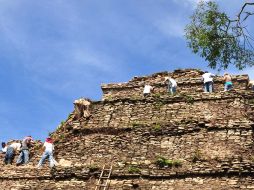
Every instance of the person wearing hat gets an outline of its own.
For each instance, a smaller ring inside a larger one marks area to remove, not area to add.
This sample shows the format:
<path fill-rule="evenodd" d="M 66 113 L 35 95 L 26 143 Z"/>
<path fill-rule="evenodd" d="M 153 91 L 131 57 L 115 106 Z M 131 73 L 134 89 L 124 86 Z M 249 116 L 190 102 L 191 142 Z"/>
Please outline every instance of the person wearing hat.
<path fill-rule="evenodd" d="M 33 141 L 33 140 L 31 136 L 29 136 L 25 137 L 22 141 L 21 146 L 21 151 L 16 163 L 17 167 L 18 166 L 22 164 L 27 164 L 29 161 L 29 150 L 32 145 Z"/>
<path fill-rule="evenodd" d="M 54 167 L 55 163 L 55 160 L 53 156 L 53 152 L 54 148 L 53 141 L 49 136 L 47 139 L 46 137 L 46 140 L 43 146 L 44 150 L 43 154 L 37 166 L 39 168 L 40 168 L 46 159 L 47 158 L 49 158 L 49 164 L 51 168 Z"/>

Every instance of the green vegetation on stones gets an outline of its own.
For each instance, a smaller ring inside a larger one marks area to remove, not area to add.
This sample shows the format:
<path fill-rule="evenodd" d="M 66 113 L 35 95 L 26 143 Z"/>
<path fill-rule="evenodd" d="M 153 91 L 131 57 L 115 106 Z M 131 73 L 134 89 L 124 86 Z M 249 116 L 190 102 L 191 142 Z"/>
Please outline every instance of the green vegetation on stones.
<path fill-rule="evenodd" d="M 91 164 L 89 167 L 88 167 L 90 172 L 94 172 L 99 170 L 99 166 Z"/>
<path fill-rule="evenodd" d="M 136 166 L 132 165 L 128 167 L 128 172 L 132 174 L 135 173 L 140 173 L 140 168 Z"/>
<path fill-rule="evenodd" d="M 156 161 L 155 164 L 159 167 L 161 168 L 166 167 L 178 167 L 182 166 L 182 162 L 179 160 L 171 160 L 166 158 L 162 156 L 158 156 Z"/>
<path fill-rule="evenodd" d="M 162 127 L 161 126 L 160 124 L 155 124 L 154 126 L 153 124 L 153 129 L 156 131 L 160 131 Z"/>

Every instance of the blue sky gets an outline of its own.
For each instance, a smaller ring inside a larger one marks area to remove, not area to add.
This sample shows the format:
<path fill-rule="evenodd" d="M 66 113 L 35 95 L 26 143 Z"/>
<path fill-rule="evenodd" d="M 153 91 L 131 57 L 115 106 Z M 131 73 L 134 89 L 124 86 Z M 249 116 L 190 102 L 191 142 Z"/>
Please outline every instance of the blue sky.
<path fill-rule="evenodd" d="M 82 97 L 88 97 L 98 101 L 102 95 L 100 87 L 100 83 L 123 82 L 130 80 L 134 76 L 141 76 L 162 71 L 170 71 L 181 68 L 198 68 L 207 70 L 204 60 L 193 54 L 187 47 L 184 35 L 184 28 L 198 1 L 194 0 L 57 0 L 36 1 L 32 0 L 0 0 L 0 58 L 1 62 L 0 77 L 0 84 L 1 88 L 0 95 L 0 140 L 5 141 L 11 139 L 21 139 L 27 135 L 31 135 L 36 139 L 44 139 L 48 133 L 54 130 L 61 121 L 65 119 L 73 109 L 73 100 Z M 221 9 L 234 16 L 238 12 L 243 1 L 223 0 L 219 1 Z M 253 67 L 240 72 L 250 74 L 253 79 Z M 240 73 L 231 67 L 228 71 L 232 73 Z M 250 31 L 254 33 L 254 29 L 252 24 Z"/>

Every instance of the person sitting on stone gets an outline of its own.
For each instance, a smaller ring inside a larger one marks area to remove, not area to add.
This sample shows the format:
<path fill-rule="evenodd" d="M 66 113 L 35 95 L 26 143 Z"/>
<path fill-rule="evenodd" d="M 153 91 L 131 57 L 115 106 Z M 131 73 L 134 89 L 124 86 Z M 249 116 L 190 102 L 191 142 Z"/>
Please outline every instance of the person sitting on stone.
<path fill-rule="evenodd" d="M 228 91 L 232 89 L 233 87 L 232 79 L 230 75 L 227 73 L 225 73 L 223 79 L 225 82 L 224 91 Z"/>
<path fill-rule="evenodd" d="M 213 78 L 215 75 L 207 71 L 205 71 L 205 72 L 202 76 L 202 80 L 204 84 L 204 92 L 213 92 Z"/>
<path fill-rule="evenodd" d="M 145 97 L 149 95 L 153 89 L 153 87 L 151 85 L 147 84 L 145 84 L 143 92 L 144 97 Z"/>
<path fill-rule="evenodd" d="M 19 152 L 21 147 L 21 143 L 15 142 L 13 143 L 8 146 L 7 145 L 7 150 L 5 155 L 5 159 L 4 160 L 5 164 L 12 164 L 14 157 L 17 151 L 18 152 Z"/>
<path fill-rule="evenodd" d="M 49 160 L 49 165 L 51 168 L 54 167 L 55 163 L 55 160 L 53 156 L 53 152 L 54 148 L 53 141 L 49 136 L 47 139 L 46 137 L 46 140 L 43 146 L 44 151 L 42 156 L 37 166 L 39 168 L 40 168 L 46 159 L 47 157 Z"/>
<path fill-rule="evenodd" d="M 169 77 L 165 77 L 165 82 L 169 83 L 168 84 L 168 92 L 172 93 L 170 94 L 173 95 L 176 93 L 177 83 L 173 78 Z"/>
<path fill-rule="evenodd" d="M 6 153 L 7 149 L 6 143 L 4 142 L 1 143 L 2 146 L 1 153 Z"/>
<path fill-rule="evenodd" d="M 248 84 L 248 85 L 252 90 L 253 92 L 254 90 L 254 80 L 250 80 Z"/>
<path fill-rule="evenodd" d="M 18 166 L 22 164 L 27 164 L 29 161 L 29 150 L 32 145 L 33 140 L 31 136 L 26 136 L 28 137 L 25 137 L 22 141 L 21 151 L 17 160 L 16 165 Z"/>

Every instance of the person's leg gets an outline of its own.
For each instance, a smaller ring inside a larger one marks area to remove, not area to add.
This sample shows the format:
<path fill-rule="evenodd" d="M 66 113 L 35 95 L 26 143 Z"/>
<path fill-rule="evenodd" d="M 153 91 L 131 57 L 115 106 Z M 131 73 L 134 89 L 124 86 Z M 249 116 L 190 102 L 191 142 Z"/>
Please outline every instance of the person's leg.
<path fill-rule="evenodd" d="M 253 84 L 252 89 L 254 92 L 254 86 Z"/>
<path fill-rule="evenodd" d="M 171 93 L 173 96 L 176 92 L 176 87 L 172 87 L 171 89 Z"/>
<path fill-rule="evenodd" d="M 227 83 L 225 83 L 224 86 L 224 91 L 227 91 Z"/>
<path fill-rule="evenodd" d="M 211 82 L 209 82 L 208 85 L 209 92 L 213 92 L 213 83 Z"/>
<path fill-rule="evenodd" d="M 228 90 L 232 90 L 233 86 L 232 84 L 228 84 Z"/>
<path fill-rule="evenodd" d="M 204 92 L 208 92 L 209 90 L 207 89 L 209 89 L 207 81 L 205 84 L 204 82 Z"/>
<path fill-rule="evenodd" d="M 27 164 L 29 161 L 29 150 L 23 150 L 24 156 L 24 164 Z"/>
<path fill-rule="evenodd" d="M 7 164 L 8 164 L 9 156 L 10 151 L 10 147 L 8 147 L 5 154 L 4 163 Z"/>
<path fill-rule="evenodd" d="M 17 165 L 22 164 L 24 159 L 24 156 L 23 149 L 20 153 L 16 163 Z"/>
<path fill-rule="evenodd" d="M 8 164 L 12 164 L 12 162 L 14 154 L 14 148 L 10 147 L 8 151 L 7 165 Z"/>
<path fill-rule="evenodd" d="M 53 153 L 52 152 L 48 152 L 50 153 L 48 154 L 49 156 L 49 160 L 51 169 L 53 167 L 54 167 L 55 164 L 54 163 Z"/>
<path fill-rule="evenodd" d="M 47 157 L 48 157 L 48 153 L 46 152 L 44 152 L 37 166 L 38 167 L 42 166 L 42 165 Z"/>

